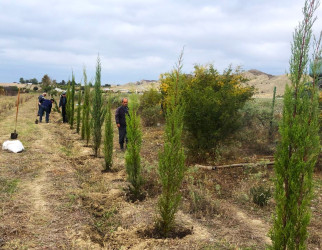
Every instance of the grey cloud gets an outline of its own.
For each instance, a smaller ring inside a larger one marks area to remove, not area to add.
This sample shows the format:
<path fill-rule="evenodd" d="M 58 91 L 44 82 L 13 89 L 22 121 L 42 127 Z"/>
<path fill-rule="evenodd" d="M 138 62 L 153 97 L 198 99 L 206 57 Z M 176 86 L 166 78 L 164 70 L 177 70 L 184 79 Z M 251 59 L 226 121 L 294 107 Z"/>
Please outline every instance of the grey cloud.
<path fill-rule="evenodd" d="M 245 69 L 261 67 L 257 69 L 273 74 L 282 74 L 287 70 L 292 33 L 301 18 L 302 0 L 269 1 L 247 0 L 216 1 L 204 0 L 199 1 L 187 0 L 170 1 L 152 0 L 80 0 L 76 1 L 52 0 L 43 1 L 37 0 L 1 0 L 0 5 L 2 12 L 0 19 L 0 62 L 11 62 L 7 64 L 2 63 L 0 67 L 7 68 L 3 72 L 1 81 L 16 81 L 27 72 L 20 65 L 28 64 L 27 68 L 35 74 L 42 75 L 49 72 L 60 77 L 65 74 L 67 79 L 73 69 L 77 78 L 81 78 L 83 64 L 90 72 L 94 73 L 97 54 L 101 56 L 104 81 L 113 81 L 117 82 L 134 81 L 149 77 L 157 78 L 160 73 L 170 70 L 183 46 L 185 46 L 185 71 L 192 71 L 194 63 L 214 63 L 220 70 L 231 64 L 242 65 Z M 321 27 L 321 21 L 317 20 L 316 28 Z M 317 16 L 322 16 L 320 9 Z"/>

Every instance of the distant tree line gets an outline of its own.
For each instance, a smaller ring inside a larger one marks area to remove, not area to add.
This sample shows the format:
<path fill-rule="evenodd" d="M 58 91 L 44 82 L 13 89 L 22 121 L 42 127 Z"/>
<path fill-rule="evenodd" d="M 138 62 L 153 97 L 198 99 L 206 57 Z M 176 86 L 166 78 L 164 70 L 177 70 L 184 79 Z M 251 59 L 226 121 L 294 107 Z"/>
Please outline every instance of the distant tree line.
<path fill-rule="evenodd" d="M 36 85 L 44 83 L 41 81 L 39 82 L 36 78 L 28 79 L 24 79 L 22 76 L 19 80 L 19 83 L 23 84 L 28 83 L 29 83 Z M 54 84 L 61 85 L 65 85 L 67 84 L 65 80 L 60 81 L 62 82 L 58 82 L 55 80 L 53 80 L 52 81 L 56 83 Z M 48 74 L 44 75 L 44 77 L 49 75 L 46 75 Z"/>

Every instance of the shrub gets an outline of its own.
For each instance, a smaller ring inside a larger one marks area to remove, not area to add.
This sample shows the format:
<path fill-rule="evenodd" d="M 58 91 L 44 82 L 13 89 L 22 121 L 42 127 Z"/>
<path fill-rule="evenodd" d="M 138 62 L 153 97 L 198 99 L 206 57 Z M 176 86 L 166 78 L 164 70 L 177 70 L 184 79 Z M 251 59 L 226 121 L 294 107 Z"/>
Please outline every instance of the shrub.
<path fill-rule="evenodd" d="M 162 96 L 156 89 L 152 88 L 151 89 L 143 93 L 143 94 L 140 99 L 140 109 L 144 109 L 149 107 L 152 106 L 159 105 L 161 104 L 161 100 Z"/>
<path fill-rule="evenodd" d="M 109 98 L 110 98 L 111 104 L 111 108 L 115 108 L 119 107 L 121 103 L 123 98 L 128 98 L 128 94 L 121 93 L 123 94 L 117 93 L 113 93 L 115 94 L 111 94 Z"/>
<path fill-rule="evenodd" d="M 144 92 L 140 99 L 140 109 L 143 120 L 145 126 L 155 126 L 155 125 L 163 120 L 163 116 L 161 106 L 161 101 L 162 95 L 156 90 L 152 88 L 148 91 Z"/>
<path fill-rule="evenodd" d="M 262 207 L 266 205 L 267 205 L 268 201 L 272 196 L 272 194 L 270 188 L 266 189 L 263 186 L 259 185 L 261 186 L 253 187 L 250 189 L 250 193 L 252 197 L 254 203 Z"/>
<path fill-rule="evenodd" d="M 224 140 L 234 132 L 235 132 L 240 125 L 238 121 L 240 117 L 239 111 L 244 105 L 246 101 L 250 99 L 254 92 L 253 87 L 241 86 L 247 79 L 243 78 L 238 69 L 234 72 L 230 67 L 221 75 L 213 68 L 213 64 L 208 66 L 195 66 L 194 74 L 185 78 L 185 83 L 183 91 L 185 110 L 184 118 L 185 130 L 185 143 L 189 150 L 189 155 L 199 155 L 204 158 L 206 152 L 214 151 L 218 143 Z"/>
<path fill-rule="evenodd" d="M 156 123 L 161 123 L 164 119 L 163 115 L 162 114 L 162 110 L 160 104 L 159 104 L 152 106 L 142 109 L 141 113 L 143 120 L 144 127 L 145 126 L 154 126 L 158 124 Z"/>
<path fill-rule="evenodd" d="M 0 86 L 0 95 L 5 95 L 5 91 L 4 87 Z"/>

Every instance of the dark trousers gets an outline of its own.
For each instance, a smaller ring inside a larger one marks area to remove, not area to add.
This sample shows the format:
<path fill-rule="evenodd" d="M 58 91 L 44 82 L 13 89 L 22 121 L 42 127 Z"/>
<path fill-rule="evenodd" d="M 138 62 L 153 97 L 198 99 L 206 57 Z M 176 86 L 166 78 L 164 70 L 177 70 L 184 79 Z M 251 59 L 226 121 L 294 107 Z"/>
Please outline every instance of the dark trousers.
<path fill-rule="evenodd" d="M 38 104 L 39 109 L 38 110 L 38 116 L 40 116 L 41 109 L 41 105 Z"/>
<path fill-rule="evenodd" d="M 46 113 L 46 117 L 45 117 L 47 124 L 49 121 L 49 108 L 42 106 L 40 106 L 40 113 L 39 122 L 42 122 L 42 118 L 44 114 L 45 111 Z"/>
<path fill-rule="evenodd" d="M 125 140 L 127 144 L 128 140 L 126 136 L 126 126 L 121 126 L 117 129 L 119 130 L 119 140 L 120 148 L 123 149 L 124 147 L 124 142 Z"/>
<path fill-rule="evenodd" d="M 62 113 L 63 123 L 67 123 L 66 108 L 66 106 L 62 106 Z"/>

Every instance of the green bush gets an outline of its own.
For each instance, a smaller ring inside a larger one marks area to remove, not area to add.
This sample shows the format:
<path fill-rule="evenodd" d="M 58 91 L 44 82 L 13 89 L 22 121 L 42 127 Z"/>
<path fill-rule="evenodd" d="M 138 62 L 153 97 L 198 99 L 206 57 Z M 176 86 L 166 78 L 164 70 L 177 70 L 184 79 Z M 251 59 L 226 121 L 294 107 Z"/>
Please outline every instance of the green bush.
<path fill-rule="evenodd" d="M 230 68 L 226 69 L 223 74 L 219 74 L 213 67 L 213 65 L 207 66 L 195 66 L 195 70 L 193 74 L 185 78 L 185 85 L 183 91 L 185 111 L 184 117 L 185 131 L 185 143 L 189 150 L 189 154 L 195 156 L 204 157 L 206 153 L 214 152 L 218 143 L 224 140 L 234 132 L 235 132 L 240 125 L 239 122 L 240 114 L 239 110 L 244 106 L 245 102 L 251 98 L 254 92 L 253 87 L 243 86 L 241 84 L 247 81 L 238 70 L 234 71 Z"/>
<path fill-rule="evenodd" d="M 111 103 L 111 108 L 113 109 L 114 107 L 114 109 L 120 106 L 122 102 L 123 98 L 128 98 L 129 95 L 125 93 L 126 94 L 122 93 L 114 93 L 110 95 L 109 94 L 109 99 Z"/>
<path fill-rule="evenodd" d="M 143 94 L 140 99 L 140 109 L 144 109 L 149 107 L 152 106 L 156 105 L 160 105 L 161 101 L 161 93 L 160 93 L 155 89 L 151 88 L 151 89 L 143 93 Z"/>
<path fill-rule="evenodd" d="M 156 90 L 152 88 L 148 91 L 144 92 L 140 99 L 140 110 L 144 125 L 147 126 L 154 126 L 161 122 L 164 119 L 161 107 L 161 101 L 162 95 Z"/>
<path fill-rule="evenodd" d="M 143 121 L 144 126 L 154 126 L 158 124 L 156 123 L 161 123 L 164 119 L 162 112 L 161 106 L 158 104 L 153 106 L 152 106 L 142 109 L 141 114 Z"/>
<path fill-rule="evenodd" d="M 272 192 L 271 192 L 270 188 L 266 189 L 262 186 L 260 185 L 261 186 L 254 187 L 250 189 L 250 193 L 252 197 L 254 203 L 262 207 L 266 205 L 267 205 L 268 201 L 272 196 Z"/>

